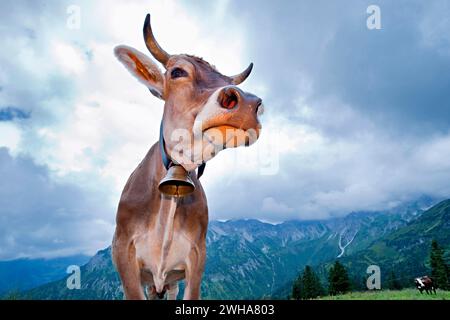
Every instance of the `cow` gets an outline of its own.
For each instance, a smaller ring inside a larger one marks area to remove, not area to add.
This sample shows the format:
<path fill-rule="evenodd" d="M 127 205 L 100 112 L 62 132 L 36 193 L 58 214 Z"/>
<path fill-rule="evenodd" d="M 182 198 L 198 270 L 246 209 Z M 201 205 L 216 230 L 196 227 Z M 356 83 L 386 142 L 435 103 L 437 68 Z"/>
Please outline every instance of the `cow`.
<path fill-rule="evenodd" d="M 433 292 L 436 294 L 436 288 L 433 279 L 427 276 L 423 276 L 423 277 L 416 278 L 415 281 L 416 288 L 420 291 L 421 294 L 423 294 L 424 289 L 428 295 L 429 294 Z"/>
<path fill-rule="evenodd" d="M 121 280 L 125 299 L 176 299 L 178 294 L 178 281 L 185 279 L 184 299 L 200 299 L 200 288 L 206 254 L 206 235 L 208 223 L 208 210 L 206 196 L 199 179 L 206 163 L 225 148 L 232 148 L 251 145 L 259 138 L 261 127 L 259 119 L 263 109 L 262 100 L 254 94 L 245 92 L 238 87 L 251 73 L 253 64 L 236 76 L 225 76 L 211 64 L 199 57 L 186 54 L 167 54 L 155 39 L 148 14 L 145 19 L 143 32 L 146 48 L 165 70 L 164 74 L 155 61 L 143 53 L 131 47 L 123 45 L 114 48 L 115 55 L 131 74 L 149 89 L 150 93 L 164 101 L 164 110 L 160 128 L 160 138 L 151 148 L 126 182 L 117 208 L 116 227 L 112 244 L 113 261 Z M 184 169 L 194 188 L 192 192 L 184 196 L 177 194 L 171 196 L 159 191 L 160 182 L 174 166 Z"/>

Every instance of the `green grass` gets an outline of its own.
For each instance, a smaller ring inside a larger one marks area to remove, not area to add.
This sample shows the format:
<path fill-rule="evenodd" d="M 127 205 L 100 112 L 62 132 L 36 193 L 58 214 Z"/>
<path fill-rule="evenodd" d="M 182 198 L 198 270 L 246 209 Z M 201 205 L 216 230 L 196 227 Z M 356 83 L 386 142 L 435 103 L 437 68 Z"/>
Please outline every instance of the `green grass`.
<path fill-rule="evenodd" d="M 388 290 L 375 291 L 355 292 L 350 293 L 342 295 L 321 297 L 320 300 L 450 300 L 450 291 L 437 290 L 437 294 L 428 295 L 424 292 L 422 295 L 417 289 L 406 289 L 402 290 L 398 290 L 394 291 Z"/>

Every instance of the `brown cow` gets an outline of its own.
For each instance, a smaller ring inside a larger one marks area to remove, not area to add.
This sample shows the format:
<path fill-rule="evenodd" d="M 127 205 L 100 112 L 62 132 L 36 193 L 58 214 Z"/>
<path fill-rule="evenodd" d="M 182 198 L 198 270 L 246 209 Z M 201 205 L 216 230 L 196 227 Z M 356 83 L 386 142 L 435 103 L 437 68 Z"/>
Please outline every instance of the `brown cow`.
<path fill-rule="evenodd" d="M 422 294 L 424 290 L 425 290 L 427 294 L 429 294 L 433 292 L 436 294 L 436 288 L 433 279 L 428 276 L 424 276 L 415 279 L 415 283 L 416 287 L 420 292 Z"/>
<path fill-rule="evenodd" d="M 159 142 L 155 143 L 127 181 L 118 206 L 115 235 L 113 241 L 113 259 L 121 279 L 126 299 L 145 299 L 145 288 L 148 298 L 162 298 L 167 290 L 169 299 L 175 299 L 178 293 L 178 280 L 186 279 L 184 299 L 199 299 L 201 282 L 206 256 L 205 240 L 208 222 L 208 213 L 206 197 L 195 171 L 200 166 L 214 156 L 224 147 L 234 147 L 253 144 L 259 136 L 261 127 L 257 116 L 262 112 L 261 99 L 252 94 L 244 92 L 237 87 L 251 72 L 252 64 L 243 73 L 230 77 L 219 73 L 212 65 L 200 58 L 186 54 L 170 55 L 161 48 L 154 38 L 150 23 L 150 15 L 147 15 L 144 26 L 144 37 L 146 45 L 153 57 L 163 65 L 165 73 L 161 72 L 156 63 L 144 54 L 127 46 L 115 47 L 115 55 L 135 77 L 148 87 L 151 93 L 165 102 Z M 171 197 L 158 192 L 158 184 L 167 172 L 165 157 L 173 164 L 183 165 L 195 185 L 194 192 L 184 197 Z"/>

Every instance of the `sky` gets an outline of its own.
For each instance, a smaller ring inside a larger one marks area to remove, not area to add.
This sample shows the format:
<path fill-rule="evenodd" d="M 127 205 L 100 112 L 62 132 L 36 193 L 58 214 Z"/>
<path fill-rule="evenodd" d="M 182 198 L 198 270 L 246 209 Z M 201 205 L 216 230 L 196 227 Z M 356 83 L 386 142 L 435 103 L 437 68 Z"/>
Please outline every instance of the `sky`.
<path fill-rule="evenodd" d="M 390 209 L 426 195 L 436 199 L 450 198 L 450 3 L 444 0 L 416 1 L 347 0 L 333 1 L 259 1 L 222 0 L 216 1 L 42 1 L 0 1 L 0 240 L 0 260 L 27 257 L 54 257 L 81 253 L 90 254 L 110 244 L 115 226 L 115 212 L 121 191 L 128 177 L 156 140 L 164 105 L 128 73 L 113 55 L 113 47 L 124 43 L 146 53 L 142 35 L 142 27 L 146 13 L 151 13 L 154 32 L 160 44 L 170 53 L 187 53 L 201 56 L 227 75 L 239 73 L 253 61 L 255 70 L 241 88 L 264 98 L 265 112 L 261 119 L 263 129 L 259 141 L 250 147 L 224 151 L 208 163 L 202 182 L 208 198 L 210 219 L 254 218 L 274 223 L 292 219 L 326 219 L 357 211 Z M 378 5 L 381 29 L 368 29 L 367 20 L 373 13 L 366 10 L 371 5 Z"/>

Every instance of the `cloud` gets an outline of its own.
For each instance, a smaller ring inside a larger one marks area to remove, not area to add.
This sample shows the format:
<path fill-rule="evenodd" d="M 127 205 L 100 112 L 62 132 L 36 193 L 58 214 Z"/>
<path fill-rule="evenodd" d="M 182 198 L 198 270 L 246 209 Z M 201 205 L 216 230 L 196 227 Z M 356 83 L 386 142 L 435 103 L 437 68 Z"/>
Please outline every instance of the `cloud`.
<path fill-rule="evenodd" d="M 436 135 L 419 141 L 415 139 L 398 141 L 392 139 L 390 135 L 378 129 L 372 129 L 368 132 L 361 132 L 357 135 L 337 137 L 329 137 L 321 134 L 319 130 L 299 124 L 293 124 L 285 117 L 279 137 L 289 137 L 288 132 L 297 132 L 302 139 L 297 138 L 291 141 L 295 148 L 291 148 L 289 143 L 278 149 L 279 169 L 275 175 L 261 175 L 258 166 L 247 165 L 245 158 L 237 158 L 233 152 L 218 156 L 219 160 L 208 163 L 204 181 L 212 218 L 231 218 L 256 217 L 268 221 L 277 222 L 289 219 L 325 219 L 330 217 L 343 215 L 353 211 L 383 210 L 390 207 L 390 203 L 407 203 L 416 199 L 423 195 L 430 195 L 437 199 L 448 197 L 450 190 L 448 183 L 450 176 L 450 169 L 448 163 L 450 134 Z M 245 151 L 250 153 L 259 151 L 249 148 Z M 268 136 L 276 134 L 269 131 Z"/>
<path fill-rule="evenodd" d="M 86 66 L 86 62 L 82 52 L 81 52 L 72 46 L 68 44 L 62 43 L 52 43 L 52 49 L 55 63 L 57 63 L 61 71 L 75 76 L 80 75 L 85 71 Z"/>
<path fill-rule="evenodd" d="M 282 112 L 291 112 L 294 106 L 291 102 L 300 96 L 312 108 L 325 99 L 333 99 L 339 103 L 333 109 L 336 115 L 340 113 L 340 104 L 347 105 L 396 135 L 401 133 L 420 134 L 424 131 L 447 130 L 450 125 L 448 103 L 450 94 L 446 87 L 450 80 L 449 48 L 450 40 L 446 32 L 441 32 L 450 26 L 447 18 L 450 11 L 450 5 L 445 1 L 424 2 L 418 1 L 377 1 L 381 10 L 382 30 L 368 30 L 366 26 L 366 8 L 374 2 L 369 0 L 361 1 L 334 1 L 292 1 L 281 6 L 274 1 L 261 1 L 256 11 L 251 3 L 230 2 L 230 10 L 238 20 L 243 21 L 243 27 L 248 34 L 250 55 L 255 58 L 255 72 L 269 83 L 272 99 L 281 103 L 270 106 Z"/>
<path fill-rule="evenodd" d="M 279 174 L 267 177 L 244 165 L 231 167 L 221 171 L 212 161 L 208 169 L 219 171 L 218 178 L 206 181 L 211 189 L 209 203 L 214 206 L 213 214 L 235 218 L 253 216 L 275 221 L 292 218 L 311 219 L 342 215 L 354 210 L 378 210 L 388 207 L 392 201 L 407 202 L 426 193 L 439 198 L 450 196 L 446 181 L 450 176 L 447 166 L 439 161 L 449 138 L 450 126 L 449 92 L 446 88 L 450 82 L 449 38 L 443 30 L 449 27 L 450 6 L 444 1 L 437 1 L 432 4 L 415 1 L 379 1 L 383 29 L 370 31 L 366 28 L 367 8 L 373 2 L 367 1 L 333 2 L 323 1 L 310 2 L 306 1 L 289 2 L 281 6 L 276 2 L 260 1 L 256 12 L 250 4 L 230 1 L 228 9 L 241 24 L 248 40 L 246 53 L 256 62 L 253 76 L 264 82 L 266 112 L 262 132 L 279 137 L 278 144 L 293 146 L 279 151 Z M 281 208 L 271 214 L 258 211 L 268 196 L 295 210 L 288 214 Z M 225 200 L 232 192 L 234 201 L 230 203 Z"/>
<path fill-rule="evenodd" d="M 6 148 L 0 148 L 0 175 L 5 183 L 0 184 L 0 206 L 1 210 L 0 221 L 0 259 L 12 259 L 22 257 L 48 257 L 80 253 L 93 254 L 97 249 L 107 245 L 112 234 L 114 217 L 114 210 L 106 205 L 105 196 L 98 193 L 90 194 L 88 190 L 83 190 L 77 186 L 69 183 L 55 181 L 47 167 L 34 164 L 33 160 L 28 157 L 12 157 Z"/>
<path fill-rule="evenodd" d="M 6 147 L 12 150 L 16 150 L 17 149 L 20 142 L 21 136 L 21 131 L 17 128 L 15 124 L 9 121 L 7 122 L 0 122 L 0 146 Z"/>
<path fill-rule="evenodd" d="M 107 1 L 96 2 L 82 1 L 77 2 L 81 9 L 81 22 L 79 31 L 65 28 L 68 16 L 66 9 L 72 2 L 62 1 L 49 6 L 43 1 L 28 2 L 1 2 L 0 11 L 9 13 L 1 23 L 2 47 L 9 48 L 0 53 L 2 72 L 0 76 L 0 105 L 22 106 L 20 110 L 10 109 L 2 111 L 6 120 L 0 123 L 0 145 L 9 148 L 9 162 L 24 159 L 48 173 L 43 175 L 48 184 L 56 183 L 73 188 L 74 194 L 79 193 L 78 201 L 61 201 L 57 207 L 46 208 L 46 204 L 61 198 L 59 189 L 43 193 L 44 203 L 34 208 L 35 214 L 44 216 L 48 221 L 45 228 L 25 219 L 23 229 L 14 224 L 15 240 L 21 233 L 34 228 L 41 238 L 35 252 L 23 245 L 7 246 L 1 257 L 28 255 L 62 255 L 100 248 L 108 243 L 112 236 L 111 224 L 116 213 L 109 209 L 115 207 L 127 178 L 157 139 L 159 125 L 163 110 L 162 105 L 117 62 L 113 54 L 113 47 L 124 42 L 146 53 L 142 35 L 142 25 L 146 12 L 151 11 L 158 39 L 169 52 L 187 52 L 214 58 L 214 63 L 226 73 L 235 74 L 246 65 L 237 58 L 229 61 L 230 54 L 240 55 L 242 38 L 222 30 L 203 32 L 180 5 L 175 0 L 149 4 L 141 1 L 117 1 L 113 6 Z M 60 209 L 89 212 L 88 220 L 83 222 L 83 217 L 76 215 L 66 224 L 52 211 Z M 80 228 L 90 222 L 104 226 L 99 234 L 87 226 L 85 233 L 69 232 L 72 238 L 59 241 L 59 234 Z M 32 214 L 32 207 L 13 211 L 17 217 L 26 217 Z M 2 200 L 13 204 L 20 200 L 0 195 Z M 29 190 L 42 189 L 37 183 L 28 186 Z M 220 48 L 221 40 L 230 44 L 225 48 Z M 28 189 L 19 189 L 25 198 Z M 5 179 L 0 186 L 9 189 Z M 29 115 L 28 119 L 19 119 L 23 115 Z M 34 176 L 31 169 L 27 174 Z M 53 246 L 54 241 L 61 245 Z M 228 28 L 234 30 L 237 26 Z"/>
<path fill-rule="evenodd" d="M 0 183 L 0 189 L 7 193 L 11 180 L 18 192 L 14 198 L 2 193 L 0 198 L 15 214 L 4 213 L 12 228 L 0 242 L 6 244 L 3 256 L 35 254 L 59 254 L 100 248 L 111 240 L 115 206 L 127 178 L 156 140 L 164 107 L 115 60 L 112 51 L 117 44 L 128 44 L 146 53 L 141 31 L 144 15 L 151 11 L 155 35 L 169 53 L 190 53 L 202 56 L 225 74 L 237 74 L 253 61 L 254 71 L 242 88 L 264 98 L 263 130 L 259 141 L 251 147 L 225 151 L 209 162 L 202 180 L 207 194 L 211 219 L 256 218 L 277 222 L 289 219 L 327 218 L 357 210 L 378 210 L 428 194 L 436 198 L 449 197 L 450 168 L 447 163 L 450 137 L 449 89 L 450 75 L 450 39 L 448 35 L 450 7 L 447 1 L 379 1 L 383 29 L 370 31 L 366 28 L 367 8 L 372 1 L 290 1 L 281 5 L 273 1 L 259 1 L 257 11 L 253 3 L 228 0 L 210 2 L 124 1 L 78 1 L 81 11 L 80 29 L 67 29 L 67 8 L 72 1 L 59 1 L 49 6 L 45 1 L 1 2 L 0 11 L 9 13 L 1 21 L 0 85 L 0 127 L 0 145 L 9 148 L 1 154 L 5 162 L 0 165 L 13 167 L 10 178 Z M 34 193 L 41 196 L 44 204 L 31 206 Z M 70 212 L 67 222 L 57 212 Z M 93 226 L 100 226 L 98 235 Z"/>
<path fill-rule="evenodd" d="M 287 213 L 291 213 L 295 210 L 283 203 L 278 202 L 277 200 L 272 197 L 267 197 L 263 199 L 262 204 L 261 211 L 270 213 L 272 214 L 273 212 L 285 214 Z"/>

